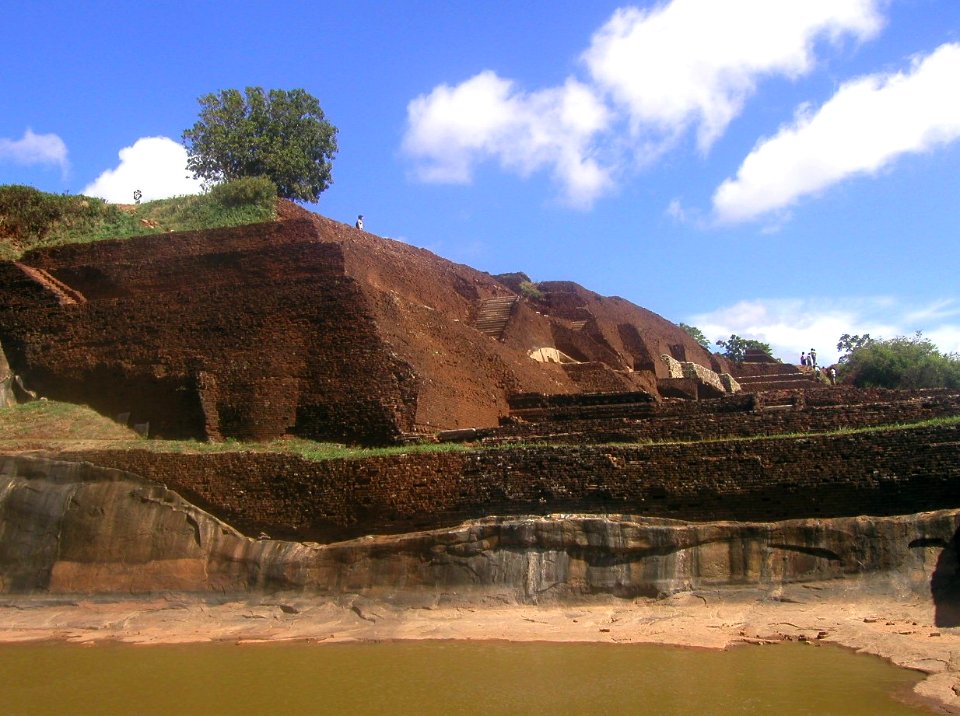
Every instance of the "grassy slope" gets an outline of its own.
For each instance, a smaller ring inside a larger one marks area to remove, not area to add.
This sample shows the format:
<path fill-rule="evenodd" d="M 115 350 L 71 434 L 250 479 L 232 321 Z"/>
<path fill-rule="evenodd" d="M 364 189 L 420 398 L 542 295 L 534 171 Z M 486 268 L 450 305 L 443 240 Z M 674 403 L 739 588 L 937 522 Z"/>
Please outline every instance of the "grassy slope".
<path fill-rule="evenodd" d="M 0 186 L 0 260 L 14 260 L 29 249 L 176 231 L 196 230 L 270 221 L 276 216 L 276 189 L 267 181 L 253 179 L 221 185 L 202 195 L 177 197 L 134 205 L 114 205 L 92 197 L 48 194 L 28 187 L 10 185 Z"/>

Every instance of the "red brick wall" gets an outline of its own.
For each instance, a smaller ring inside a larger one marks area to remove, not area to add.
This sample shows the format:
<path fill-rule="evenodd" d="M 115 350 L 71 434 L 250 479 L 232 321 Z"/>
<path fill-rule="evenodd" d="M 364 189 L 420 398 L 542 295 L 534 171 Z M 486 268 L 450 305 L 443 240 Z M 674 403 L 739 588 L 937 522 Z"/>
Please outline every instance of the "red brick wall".
<path fill-rule="evenodd" d="M 22 262 L 44 270 L 84 296 L 86 302 L 58 306 L 11 264 L 0 264 L 0 338 L 16 371 L 25 376 L 29 386 L 49 398 L 86 404 L 109 416 L 130 412 L 132 422 L 150 424 L 151 434 L 167 437 L 228 437 L 264 439 L 280 436 L 296 425 L 295 433 L 313 438 L 386 442 L 411 427 L 416 406 L 416 375 L 387 349 L 378 335 L 365 299 L 354 281 L 344 276 L 342 250 L 338 244 L 318 242 L 312 221 L 299 220 L 229 229 L 76 245 L 28 253 Z"/>
<path fill-rule="evenodd" d="M 244 453 L 185 455 L 144 452 L 86 452 L 67 457 L 125 470 L 159 481 L 248 534 L 325 541 L 369 533 L 398 532 L 439 527 L 489 515 L 567 512 L 642 514 L 692 520 L 778 520 L 795 518 L 901 514 L 960 506 L 960 427 L 942 427 L 829 437 L 705 443 L 690 445 L 540 447 L 314 462 L 287 455 Z"/>
<path fill-rule="evenodd" d="M 570 443 L 631 442 L 681 440 L 691 441 L 734 436 L 743 437 L 814 432 L 915 422 L 938 417 L 960 415 L 960 393 L 953 391 L 914 391 L 860 390 L 853 388 L 823 388 L 802 392 L 794 391 L 759 395 L 741 394 L 714 400 L 678 400 L 653 403 L 617 401 L 620 396 L 606 396 L 610 402 L 597 404 L 597 396 L 581 395 L 551 396 L 522 395 L 511 398 L 511 405 L 523 422 L 509 421 L 499 428 L 478 430 L 477 437 L 489 443 L 524 440 Z"/>

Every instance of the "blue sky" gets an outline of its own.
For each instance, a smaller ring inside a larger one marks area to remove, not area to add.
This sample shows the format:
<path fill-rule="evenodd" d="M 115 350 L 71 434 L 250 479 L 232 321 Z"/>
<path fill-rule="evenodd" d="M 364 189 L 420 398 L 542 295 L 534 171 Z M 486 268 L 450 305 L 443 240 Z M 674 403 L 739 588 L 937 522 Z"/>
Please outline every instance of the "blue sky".
<path fill-rule="evenodd" d="M 197 119 L 199 96 L 231 87 L 303 88 L 318 98 L 328 118 L 340 130 L 333 185 L 311 209 L 349 224 L 362 212 L 368 229 L 489 272 L 525 271 L 535 280 L 574 280 L 602 294 L 622 296 L 673 321 L 698 325 L 712 341 L 733 333 L 769 342 L 785 360 L 812 346 L 828 361 L 843 332 L 889 337 L 922 331 L 945 351 L 960 351 L 960 212 L 960 1 L 947 0 L 673 0 L 669 2 L 352 2 L 112 3 L 16 3 L 5 9 L 0 57 L 0 183 L 25 183 L 50 192 L 87 193 L 127 203 L 137 188 L 149 199 L 198 191 L 184 168 L 181 133 Z"/>

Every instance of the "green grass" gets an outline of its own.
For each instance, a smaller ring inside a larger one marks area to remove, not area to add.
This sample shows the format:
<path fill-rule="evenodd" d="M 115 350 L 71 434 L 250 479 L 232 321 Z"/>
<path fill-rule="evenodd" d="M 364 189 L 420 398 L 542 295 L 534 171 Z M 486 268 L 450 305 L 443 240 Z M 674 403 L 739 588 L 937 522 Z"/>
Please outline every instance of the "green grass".
<path fill-rule="evenodd" d="M 0 410 L 0 446 L 15 447 L 20 444 L 44 443 L 50 441 L 132 441 L 148 442 L 137 436 L 135 432 L 97 413 L 88 407 L 55 401 L 40 400 Z"/>
<path fill-rule="evenodd" d="M 378 447 L 361 447 L 296 438 L 283 438 L 274 441 L 259 443 L 228 440 L 223 442 L 179 441 L 153 440 L 135 447 L 161 452 L 191 453 L 202 454 L 236 452 L 279 453 L 296 455 L 308 460 L 319 461 L 335 459 L 361 459 L 399 455 L 473 451 L 481 448 L 465 444 L 455 443 L 429 443 L 400 446 Z"/>
<path fill-rule="evenodd" d="M 508 451 L 536 448 L 560 449 L 585 446 L 581 444 L 533 442 L 518 442 L 499 445 L 479 445 L 467 443 L 430 443 L 384 447 L 361 447 L 289 437 L 262 443 L 244 442 L 230 439 L 223 442 L 206 442 L 194 440 L 147 440 L 87 407 L 52 401 L 38 401 L 0 410 L 0 450 L 96 448 L 111 449 L 138 449 L 185 454 L 202 454 L 240 452 L 289 454 L 313 461 L 336 459 L 354 459 L 453 452 Z M 960 425 L 960 416 L 950 416 L 909 423 L 842 429 L 812 433 L 790 433 L 769 435 L 716 437 L 698 441 L 651 441 L 590 444 L 588 448 L 672 445 L 693 445 L 702 443 L 749 442 L 827 437 L 940 427 Z"/>
<path fill-rule="evenodd" d="M 267 179 L 249 178 L 216 186 L 203 195 L 177 197 L 134 205 L 113 205 L 93 197 L 48 194 L 29 187 L 13 185 L 0 186 L 0 260 L 14 260 L 30 249 L 177 231 L 199 230 L 271 221 L 275 218 L 277 190 Z"/>

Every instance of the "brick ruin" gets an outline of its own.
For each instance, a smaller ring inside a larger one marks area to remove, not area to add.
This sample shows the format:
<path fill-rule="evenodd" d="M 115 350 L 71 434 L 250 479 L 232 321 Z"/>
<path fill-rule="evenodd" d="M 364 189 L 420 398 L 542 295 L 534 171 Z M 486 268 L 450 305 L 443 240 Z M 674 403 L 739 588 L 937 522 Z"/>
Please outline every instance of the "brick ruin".
<path fill-rule="evenodd" d="M 525 293 L 522 273 L 495 277 L 445 261 L 425 251 L 306 213 L 280 222 L 212 231 L 172 234 L 32 251 L 17 262 L 0 262 L 0 400 L 31 390 L 49 398 L 83 404 L 164 437 L 268 439 L 287 434 L 343 442 L 390 443 L 417 432 L 501 449 L 315 462 L 284 454 L 234 452 L 190 456 L 144 451 L 89 451 L 61 456 L 129 471 L 160 482 L 250 535 L 326 541 L 361 535 L 443 527 L 490 514 L 631 513 L 691 520 L 763 520 L 867 514 L 884 515 L 960 506 L 956 425 L 826 436 L 816 432 L 916 421 L 960 413 L 960 394 L 947 391 L 862 391 L 842 386 L 826 388 L 795 367 L 775 364 L 733 366 L 702 348 L 680 328 L 622 299 L 601 297 L 569 282 L 546 282 Z M 782 435 L 805 434 L 802 438 L 642 445 L 636 443 Z"/>
<path fill-rule="evenodd" d="M 960 414 L 960 393 L 949 390 L 862 390 L 847 385 L 815 388 L 776 390 L 728 395 L 722 398 L 697 401 L 681 400 L 652 401 L 646 394 L 518 395 L 511 398 L 511 413 L 499 427 L 438 434 L 440 440 L 476 440 L 488 445 L 516 442 L 584 443 L 690 441 L 813 433 L 911 423 Z"/>
<path fill-rule="evenodd" d="M 396 442 L 406 434 L 495 425 L 510 412 L 508 397 L 515 393 L 572 394 L 588 392 L 643 391 L 658 399 L 658 380 L 669 378 L 661 353 L 722 371 L 724 366 L 675 325 L 622 299 L 601 297 L 569 282 L 544 283 L 536 297 L 522 296 L 506 282 L 400 242 L 383 239 L 301 210 L 296 219 L 220 230 L 164 234 L 30 251 L 17 262 L 0 262 L 0 345 L 24 388 L 53 399 L 82 404 L 158 437 L 263 440 L 290 434 L 317 439 L 373 444 Z M 481 313 L 490 302 L 499 302 L 502 325 L 480 330 Z M 545 347 L 572 357 L 573 363 L 538 362 L 530 356 Z"/>
<path fill-rule="evenodd" d="M 690 444 L 539 446 L 314 462 L 290 455 L 263 453 L 175 454 L 144 451 L 88 451 L 60 456 L 124 470 L 160 482 L 248 535 L 325 542 L 369 534 L 398 533 L 445 527 L 489 515 L 555 514 L 560 513 L 631 514 L 697 521 L 773 521 L 798 518 L 904 514 L 960 506 L 960 446 L 955 425 L 853 434 L 770 440 L 705 442 Z"/>
<path fill-rule="evenodd" d="M 410 368 L 386 352 L 354 282 L 343 277 L 343 255 L 337 244 L 311 241 L 311 226 L 273 224 L 250 230 L 222 231 L 66 247 L 25 258 L 31 264 L 0 263 L 3 344 L 12 365 L 41 396 L 88 405 L 110 417 L 125 415 L 132 424 L 149 424 L 151 433 L 168 437 L 213 437 L 270 438 L 297 424 L 301 434 L 351 439 L 362 436 L 383 440 L 413 421 Z"/>

